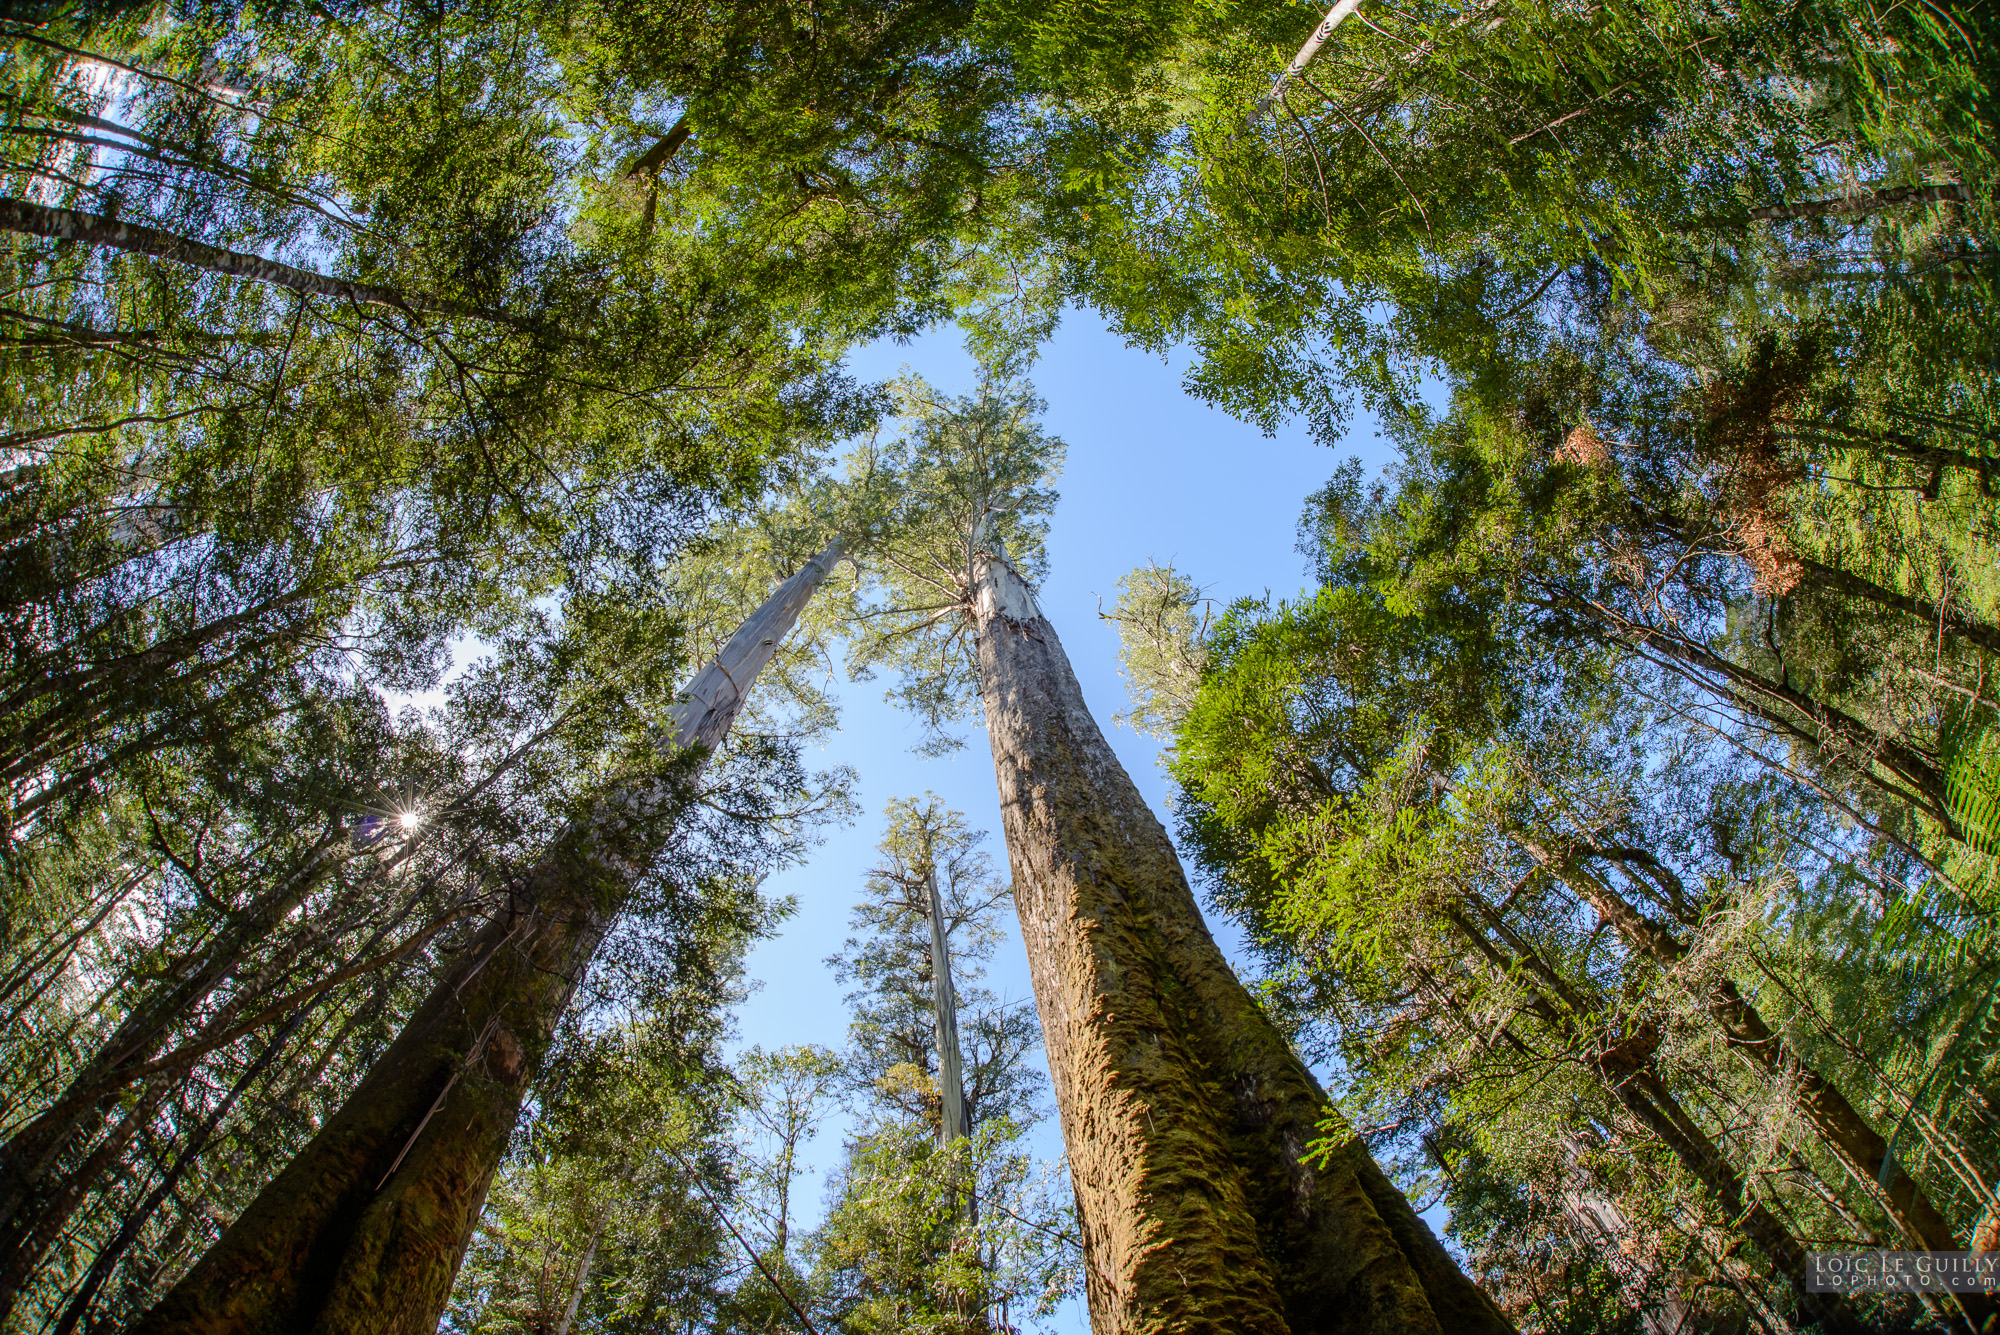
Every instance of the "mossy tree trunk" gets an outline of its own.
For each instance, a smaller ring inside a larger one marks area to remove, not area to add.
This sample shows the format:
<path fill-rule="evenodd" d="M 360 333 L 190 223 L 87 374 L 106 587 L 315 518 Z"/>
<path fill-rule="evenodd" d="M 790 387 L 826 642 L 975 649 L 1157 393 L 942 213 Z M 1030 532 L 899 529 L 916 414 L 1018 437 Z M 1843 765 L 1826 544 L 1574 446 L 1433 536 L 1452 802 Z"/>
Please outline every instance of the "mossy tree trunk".
<path fill-rule="evenodd" d="M 1054 630 L 1005 558 L 982 555 L 975 560 L 974 608 L 982 699 L 993 753 L 1017 904 L 1081 1217 L 1088 1305 L 1096 1335 L 1198 1330 L 1476 1335 L 1512 1329 L 1502 1314 L 1464 1275 L 1355 1137 L 1311 1165 L 1304 1161 L 1328 1106 L 1322 1090 L 1234 975 L 1206 928 L 1169 838 L 1112 752 L 1088 710 Z"/>
<path fill-rule="evenodd" d="M 353 1094 L 176 1286 L 133 1329 L 135 1335 L 432 1334 L 445 1305 L 463 1252 L 530 1085 L 581 976 L 626 899 L 669 838 L 702 760 L 725 738 L 748 689 L 841 553 L 837 542 L 783 584 L 691 683 L 677 711 L 660 773 L 622 784 L 601 798 L 509 892 L 507 905 L 475 934 Z"/>

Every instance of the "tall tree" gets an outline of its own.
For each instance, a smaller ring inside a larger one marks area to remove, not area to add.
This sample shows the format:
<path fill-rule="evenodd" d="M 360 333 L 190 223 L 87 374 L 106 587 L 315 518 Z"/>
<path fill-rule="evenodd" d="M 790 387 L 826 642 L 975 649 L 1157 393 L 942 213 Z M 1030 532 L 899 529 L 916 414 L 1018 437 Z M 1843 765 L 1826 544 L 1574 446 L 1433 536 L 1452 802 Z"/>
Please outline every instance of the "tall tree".
<path fill-rule="evenodd" d="M 435 1327 L 484 1195 L 559 1020 L 602 938 L 670 840 L 693 775 L 725 738 L 752 685 L 840 554 L 836 542 L 781 584 L 689 685 L 660 739 L 657 769 L 621 780 L 597 797 L 514 889 L 511 903 L 477 933 L 344 1106 L 136 1330 L 258 1330 L 303 1321 L 417 1332 Z"/>
<path fill-rule="evenodd" d="M 1828 1045 L 1829 1016 L 1748 931 L 1780 939 L 1827 912 L 1887 937 L 1897 917 L 1853 900 L 1857 877 L 1881 875 L 1889 893 L 1920 903 L 1935 871 L 1804 774 L 1758 772 L 1766 760 L 1689 703 L 1692 687 L 1612 648 L 1548 634 L 1538 614 L 1510 614 L 1495 572 L 1418 556 L 1389 533 L 1454 529 L 1416 468 L 1366 501 L 1349 475 L 1308 510 L 1323 589 L 1285 606 L 1247 600 L 1197 638 L 1189 585 L 1157 570 L 1131 578 L 1116 614 L 1134 652 L 1128 674 L 1171 730 L 1185 832 L 1216 892 L 1264 946 L 1297 1011 L 1332 1033 L 1374 1123 L 1424 1126 L 1423 1140 L 1465 1137 L 1491 1162 L 1502 1152 L 1483 1119 L 1547 1073 L 1551 1047 L 1601 1077 L 1601 1090 L 1566 1092 L 1580 1107 L 1606 1099 L 1679 1162 L 1708 1198 L 1704 1212 L 1741 1230 L 1768 1259 L 1782 1290 L 1744 1298 L 1813 1319 L 1854 1321 L 1804 1290 L 1805 1237 L 1956 1241 L 1978 1200 L 1990 1130 L 1955 1131 L 1916 1104 L 1911 1083 L 1882 1069 L 1910 1038 L 1918 1052 L 1947 1050 L 1952 1033 L 1882 1034 Z M 1856 1016 L 1890 996 L 1917 1013 L 1952 1017 L 1967 983 L 1983 992 L 1989 967 L 1977 941 L 1965 959 L 1916 969 L 1868 949 L 1853 963 Z M 1556 1105 L 1509 1128 L 1555 1162 L 1578 1114 Z M 1752 1166 L 1780 1151 L 1797 1178 L 1758 1185 Z M 1929 1144 L 1892 1167 L 1890 1141 L 1917 1124 Z M 1489 1009 L 1478 1005 L 1485 970 L 1506 989 Z M 1453 550 L 1494 543 L 1502 528 L 1489 523 Z M 1415 1036 L 1421 1024 L 1451 1026 L 1462 1041 Z M 1189 708 L 1174 686 L 1192 671 L 1201 683 Z M 1847 969 L 1824 959 L 1807 966 L 1823 978 Z"/>
<path fill-rule="evenodd" d="M 816 1303 L 840 1329 L 885 1332 L 919 1326 L 969 1333 L 1012 1328 L 1014 1315 L 1044 1317 L 1076 1287 L 1074 1212 L 1047 1166 L 1033 1163 L 1023 1139 L 1045 1115 L 1039 1075 L 1027 1064 L 1035 1046 L 1033 1007 L 993 997 L 977 981 L 1001 936 L 998 922 L 1009 896 L 980 847 L 986 836 L 933 795 L 889 802 L 878 861 L 850 920 L 856 932 L 829 963 L 853 984 L 847 1082 L 860 1124 L 833 1184 L 829 1215 L 810 1240 Z M 953 1124 L 951 1081 L 962 1078 L 960 1122 Z M 949 1027 L 937 1022 L 943 1004 L 953 1007 Z M 962 1071 L 950 1060 L 962 1042 Z"/>
<path fill-rule="evenodd" d="M 1088 1301 L 1096 1324 L 1121 1331 L 1209 1321 L 1255 1330 L 1507 1330 L 1508 1323 L 1457 1266 L 1354 1136 L 1324 1135 L 1327 1100 L 1278 1030 L 1242 987 L 1207 931 L 1168 838 L 1095 726 L 1054 632 L 1004 549 L 1010 546 L 1035 568 L 1060 447 L 1033 422 L 1037 404 L 1025 390 L 989 383 L 976 399 L 948 402 L 910 386 L 906 434 L 883 453 L 909 497 L 880 562 L 882 601 L 863 648 L 908 670 L 902 692 L 940 725 L 965 708 L 975 683 L 995 758 L 1015 893 L 1082 1219 Z"/>

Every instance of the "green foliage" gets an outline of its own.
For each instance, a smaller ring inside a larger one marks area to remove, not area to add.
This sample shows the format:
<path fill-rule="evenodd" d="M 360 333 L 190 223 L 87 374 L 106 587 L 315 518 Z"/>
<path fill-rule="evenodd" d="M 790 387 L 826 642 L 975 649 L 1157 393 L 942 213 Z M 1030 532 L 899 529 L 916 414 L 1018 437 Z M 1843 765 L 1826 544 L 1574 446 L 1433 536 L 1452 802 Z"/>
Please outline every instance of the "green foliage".
<path fill-rule="evenodd" d="M 1042 1115 L 1040 1074 L 1026 1064 L 1038 1040 L 1032 1004 L 999 1000 L 976 984 L 1000 934 L 996 918 L 1010 898 L 979 847 L 985 836 L 930 794 L 889 803 L 880 854 L 850 921 L 856 933 L 828 963 L 853 990 L 845 1081 L 860 1121 L 843 1166 L 829 1184 L 830 1210 L 808 1245 L 814 1289 L 830 1323 L 847 1330 L 881 1332 L 969 1332 L 1051 1315 L 1076 1286 L 1075 1211 L 1057 1165 L 1037 1164 L 1022 1141 Z M 942 1128 L 927 881 L 935 875 L 955 995 L 968 1134 L 946 1142 Z"/>
<path fill-rule="evenodd" d="M 1025 1063 L 1040 1040 L 1031 1004 L 999 998 L 978 984 L 1002 934 L 998 919 L 1009 907 L 1012 891 L 995 879 L 981 832 L 930 793 L 920 799 L 893 799 L 887 806 L 880 856 L 850 917 L 852 934 L 826 962 L 838 980 L 853 986 L 846 1075 L 850 1093 L 872 1105 L 895 1108 L 903 1119 L 940 1133 L 941 1119 L 926 876 L 935 875 L 958 1009 L 961 1075 L 969 1127 L 1000 1117 L 1028 1126 L 1039 1117 L 1038 1078 Z"/>
<path fill-rule="evenodd" d="M 891 1121 L 875 1127 L 858 1140 L 833 1188 L 835 1202 L 812 1244 L 815 1273 L 828 1316 L 846 1330 L 874 1333 L 960 1332 L 1049 1317 L 1077 1285 L 1074 1213 L 1067 1182 L 1037 1168 L 1018 1143 L 1026 1127 L 997 1116 L 966 1137 L 942 1148 L 922 1123 Z M 980 1202 L 977 1221 L 966 1219 L 966 1199 Z"/>
<path fill-rule="evenodd" d="M 1951 812 L 1967 836 L 1966 842 L 1979 853 L 2000 856 L 2000 750 L 1989 727 L 1974 726 L 1966 711 L 1961 711 L 1941 730 L 1940 749 L 1946 793 Z"/>
<path fill-rule="evenodd" d="M 1113 611 L 1102 616 L 1117 623 L 1121 644 L 1120 662 L 1134 706 L 1129 714 L 1119 716 L 1117 721 L 1165 741 L 1193 702 L 1206 661 L 1205 640 L 1212 606 L 1191 579 L 1169 566 L 1151 564 L 1136 568 L 1120 578 Z"/>
<path fill-rule="evenodd" d="M 1963 722 L 1987 672 L 1981 582 L 1926 584 L 1907 571 L 1976 571 L 1986 510 L 1972 491 L 1871 490 L 1867 477 L 1910 477 L 1911 464 L 1881 450 L 1876 472 L 1837 473 L 1863 447 L 1802 444 L 1813 422 L 1852 420 L 1813 346 L 1768 341 L 1698 393 L 1672 384 L 1632 401 L 1575 394 L 1496 413 L 1466 392 L 1445 418 L 1402 420 L 1403 464 L 1373 491 L 1346 473 L 1308 504 L 1305 535 L 1322 588 L 1291 602 L 1241 601 L 1204 636 L 1201 686 L 1177 720 L 1171 762 L 1183 835 L 1217 905 L 1240 919 L 1265 964 L 1267 1002 L 1342 1072 L 1339 1129 L 1357 1127 L 1414 1193 L 1443 1191 L 1475 1263 L 1521 1322 L 1559 1330 L 1612 1311 L 1675 1303 L 1721 1322 L 1784 1310 L 1784 1285 L 1728 1259 L 1743 1251 L 1700 1184 L 1595 1074 L 1608 1052 L 1658 1081 L 1739 1171 L 1813 1239 L 1893 1236 L 1872 1187 L 1857 1182 L 1802 1121 L 1789 1086 L 1739 1062 L 1703 998 L 1733 987 L 1895 1147 L 1882 1177 L 1912 1177 L 1962 1233 L 1982 1217 L 1999 1126 L 1988 1105 L 1991 879 L 1974 807 L 1955 794 L 1984 779 L 1983 736 Z M 1575 887 L 1580 868 L 1686 944 L 1672 969 L 1643 953 Z M 1454 1180 L 1444 1145 L 1481 1170 Z"/>
<path fill-rule="evenodd" d="M 872 439 L 847 461 L 848 476 L 892 478 L 895 500 L 870 548 L 869 580 L 853 614 L 850 671 L 863 678 L 879 667 L 893 668 L 900 680 L 889 696 L 915 714 L 925 728 L 924 751 L 941 755 L 963 744 L 946 729 L 968 716 L 977 697 L 976 665 L 970 648 L 974 554 L 982 549 L 1000 551 L 1031 582 L 1044 574 L 1046 526 L 1058 498 L 1050 485 L 1060 470 L 1065 445 L 1042 431 L 1036 417 L 1043 406 L 1026 383 L 1008 380 L 1003 366 L 991 368 L 976 395 L 947 400 L 917 380 L 896 386 L 900 433 L 889 440 Z"/>

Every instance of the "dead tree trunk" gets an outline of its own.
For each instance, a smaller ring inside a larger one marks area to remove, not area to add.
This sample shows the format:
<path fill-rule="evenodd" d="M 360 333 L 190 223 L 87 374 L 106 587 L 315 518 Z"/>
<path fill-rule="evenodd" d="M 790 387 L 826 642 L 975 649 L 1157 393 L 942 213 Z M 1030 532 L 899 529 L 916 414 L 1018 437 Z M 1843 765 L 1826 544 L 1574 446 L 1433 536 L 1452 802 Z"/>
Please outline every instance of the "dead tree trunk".
<path fill-rule="evenodd" d="M 962 1056 L 956 1019 L 956 999 L 951 973 L 943 910 L 934 867 L 925 868 L 926 914 L 930 929 L 934 1019 L 941 1104 L 940 1142 L 945 1145 L 969 1135 L 962 1074 Z"/>
<path fill-rule="evenodd" d="M 1098 1335 L 1213 1329 L 1246 1332 L 1506 1332 L 1510 1323 L 1457 1266 L 1355 1137 L 1313 1165 L 1303 1161 L 1328 1107 L 1323 1091 L 1239 982 L 1207 930 L 1168 836 L 1120 765 L 1092 717 L 1057 638 L 1022 579 L 1001 556 L 975 558 L 973 597 L 982 698 L 996 770 L 1015 893 L 1080 1212 L 1088 1306 Z"/>
<path fill-rule="evenodd" d="M 841 554 L 837 541 L 778 588 L 689 686 L 662 746 L 663 771 L 613 787 L 511 889 L 509 904 L 474 936 L 347 1101 L 175 1287 L 133 1329 L 135 1335 L 260 1335 L 280 1331 L 431 1335 L 438 1324 L 463 1251 L 532 1080 L 578 981 L 634 886 L 652 866 L 687 800 L 691 771 L 727 734 L 753 681 Z"/>

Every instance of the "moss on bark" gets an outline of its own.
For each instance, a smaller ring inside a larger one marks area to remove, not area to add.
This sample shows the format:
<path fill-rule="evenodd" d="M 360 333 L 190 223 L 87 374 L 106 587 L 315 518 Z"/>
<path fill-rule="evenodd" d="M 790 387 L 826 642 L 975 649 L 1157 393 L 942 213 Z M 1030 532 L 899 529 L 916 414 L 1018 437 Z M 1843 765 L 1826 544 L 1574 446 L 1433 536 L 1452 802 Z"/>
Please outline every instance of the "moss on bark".
<path fill-rule="evenodd" d="M 1087 1299 L 1097 1335 L 1204 1330 L 1370 1333 L 1509 1331 L 1507 1320 L 1462 1273 L 1357 1141 L 1342 1148 L 1317 1169 L 1303 1161 L 1327 1106 L 1324 1094 L 1232 972 L 1205 926 L 1170 840 L 1095 725 L 1053 629 L 1004 560 L 982 559 L 975 602 L 981 684 L 1019 913 L 1082 1220 Z"/>

